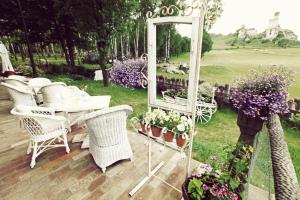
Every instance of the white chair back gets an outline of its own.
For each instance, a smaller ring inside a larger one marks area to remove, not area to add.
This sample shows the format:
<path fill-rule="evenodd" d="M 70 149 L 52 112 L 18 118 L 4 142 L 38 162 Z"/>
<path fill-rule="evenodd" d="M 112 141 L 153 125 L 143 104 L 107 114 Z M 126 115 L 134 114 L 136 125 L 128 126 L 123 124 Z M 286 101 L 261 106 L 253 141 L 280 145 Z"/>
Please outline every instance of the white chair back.
<path fill-rule="evenodd" d="M 4 88 L 5 86 L 14 103 L 14 106 L 20 105 L 29 106 L 35 106 L 37 105 L 34 97 L 34 93 L 29 89 L 20 88 L 16 86 L 5 83 L 2 83 L 0 84 L 4 86 Z"/>
<path fill-rule="evenodd" d="M 107 147 L 116 145 L 121 143 L 127 138 L 127 134 L 126 123 L 127 115 L 132 112 L 132 107 L 125 105 L 117 106 L 103 109 L 99 111 L 92 112 L 84 116 L 84 120 L 89 130 L 90 141 L 99 147 Z"/>
<path fill-rule="evenodd" d="M 32 78 L 34 79 L 30 79 L 28 83 L 29 86 L 35 89 L 36 93 L 41 87 L 48 85 L 52 83 L 51 80 L 50 80 L 46 78 Z"/>
<path fill-rule="evenodd" d="M 64 98 L 63 94 L 64 94 L 66 86 L 66 84 L 62 82 L 53 82 L 53 83 L 46 85 L 39 89 L 42 94 L 43 98 L 43 106 L 52 108 L 56 110 L 57 111 L 61 111 L 63 106 Z"/>
<path fill-rule="evenodd" d="M 9 76 L 8 77 L 8 78 L 17 80 L 25 82 L 28 81 L 28 78 L 24 76 L 16 75 L 11 75 Z"/>
<path fill-rule="evenodd" d="M 27 83 L 23 81 L 11 78 L 8 78 L 4 79 L 4 82 L 11 85 L 18 87 L 19 89 L 23 89 L 28 90 L 30 89 Z"/>

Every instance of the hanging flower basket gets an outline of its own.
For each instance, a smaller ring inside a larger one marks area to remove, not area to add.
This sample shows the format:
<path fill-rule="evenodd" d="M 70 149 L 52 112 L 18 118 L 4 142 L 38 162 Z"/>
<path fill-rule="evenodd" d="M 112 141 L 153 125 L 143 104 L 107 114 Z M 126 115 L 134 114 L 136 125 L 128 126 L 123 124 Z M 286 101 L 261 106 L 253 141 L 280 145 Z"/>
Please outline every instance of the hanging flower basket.
<path fill-rule="evenodd" d="M 153 136 L 156 137 L 160 137 L 162 129 L 162 128 L 157 126 L 151 125 L 151 131 Z"/>
<path fill-rule="evenodd" d="M 250 135 L 251 136 L 255 136 L 258 132 L 262 130 L 263 122 L 263 120 L 258 117 L 254 118 L 244 114 L 242 110 L 239 110 L 238 115 L 237 121 L 237 125 L 239 126 L 241 133 L 242 134 Z"/>
<path fill-rule="evenodd" d="M 165 134 L 164 132 L 164 140 L 167 142 L 172 142 L 174 138 L 175 133 L 173 131 L 167 130 Z"/>

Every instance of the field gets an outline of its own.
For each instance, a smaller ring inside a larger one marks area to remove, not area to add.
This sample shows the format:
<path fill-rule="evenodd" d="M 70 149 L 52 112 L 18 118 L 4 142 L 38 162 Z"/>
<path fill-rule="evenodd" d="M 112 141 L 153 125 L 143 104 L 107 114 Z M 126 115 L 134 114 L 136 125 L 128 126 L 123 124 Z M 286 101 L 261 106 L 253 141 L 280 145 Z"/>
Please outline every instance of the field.
<path fill-rule="evenodd" d="M 232 84 L 239 76 L 243 76 L 251 69 L 256 69 L 258 70 L 266 67 L 267 66 L 283 66 L 289 68 L 295 72 L 295 80 L 293 84 L 289 90 L 291 97 L 300 97 L 300 56 L 300 48 L 259 48 L 255 49 L 249 48 L 245 48 L 243 49 L 233 49 L 213 50 L 205 55 L 202 60 L 202 63 L 200 71 L 200 79 L 207 81 L 213 84 L 217 83 L 220 84 L 225 84 L 227 83 Z M 189 53 L 180 55 L 179 57 L 172 57 L 170 62 L 175 64 L 186 63 L 189 59 Z M 182 75 L 169 74 L 168 77 L 173 77 L 182 78 Z"/>

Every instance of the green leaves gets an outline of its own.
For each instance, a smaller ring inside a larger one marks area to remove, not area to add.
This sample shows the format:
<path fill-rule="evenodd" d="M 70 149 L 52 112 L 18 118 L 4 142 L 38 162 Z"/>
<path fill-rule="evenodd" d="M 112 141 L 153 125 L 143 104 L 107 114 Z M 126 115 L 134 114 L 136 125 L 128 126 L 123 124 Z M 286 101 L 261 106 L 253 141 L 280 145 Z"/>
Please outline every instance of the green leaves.
<path fill-rule="evenodd" d="M 193 178 L 193 179 L 189 181 L 188 188 L 188 192 L 192 198 L 192 199 L 196 200 L 200 200 L 204 197 L 204 193 L 202 188 L 203 184 L 199 179 L 195 178 Z"/>

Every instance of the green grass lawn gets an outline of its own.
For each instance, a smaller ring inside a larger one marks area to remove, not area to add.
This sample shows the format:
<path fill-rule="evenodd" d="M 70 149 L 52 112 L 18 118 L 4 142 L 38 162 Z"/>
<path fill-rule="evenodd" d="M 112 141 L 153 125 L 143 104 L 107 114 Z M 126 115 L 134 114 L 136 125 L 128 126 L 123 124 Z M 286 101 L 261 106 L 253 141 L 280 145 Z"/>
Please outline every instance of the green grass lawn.
<path fill-rule="evenodd" d="M 193 148 L 193 157 L 202 162 L 210 162 L 209 156 L 216 155 L 219 163 L 225 162 L 226 152 L 222 149 L 229 145 L 235 145 L 239 136 L 239 129 L 236 123 L 237 114 L 229 109 L 223 109 L 216 112 L 209 123 L 204 125 L 197 124 L 197 134 L 195 137 Z M 137 115 L 137 114 L 147 110 L 147 94 L 146 90 L 139 89 L 133 90 L 126 88 L 111 85 L 107 88 L 103 87 L 102 82 L 89 80 L 74 80 L 62 75 L 63 76 L 50 77 L 56 81 L 62 81 L 69 85 L 75 85 L 82 88 L 86 85 L 88 86 L 88 92 L 92 95 L 111 95 L 111 105 L 129 104 L 134 108 L 134 112 L 130 117 Z M 298 178 L 300 181 L 300 132 L 286 126 L 284 126 L 286 140 L 289 146 L 290 153 L 295 167 Z M 265 165 L 258 163 L 254 175 L 253 173 L 254 179 L 263 175 L 266 169 Z M 263 159 L 260 163 L 265 163 Z M 259 186 L 259 183 L 253 182 Z"/>
<path fill-rule="evenodd" d="M 289 68 L 295 72 L 295 80 L 293 84 L 289 90 L 291 97 L 300 97 L 300 78 L 296 78 L 300 76 L 300 48 L 288 48 L 284 49 L 282 48 L 254 49 L 246 48 L 244 49 L 214 50 L 206 53 L 202 60 L 200 71 L 200 79 L 207 81 L 213 84 L 217 83 L 220 84 L 224 84 L 228 83 L 231 84 L 240 76 L 246 75 L 249 70 L 254 69 L 260 70 L 266 66 L 276 65 L 280 65 Z M 172 57 L 170 60 L 171 63 L 179 65 L 179 64 L 185 62 L 186 64 L 189 59 L 189 54 L 185 53 L 177 57 Z M 160 72 L 157 74 L 165 74 L 169 77 L 182 78 L 187 78 L 187 75 L 184 76 L 176 74 L 169 74 Z"/>

